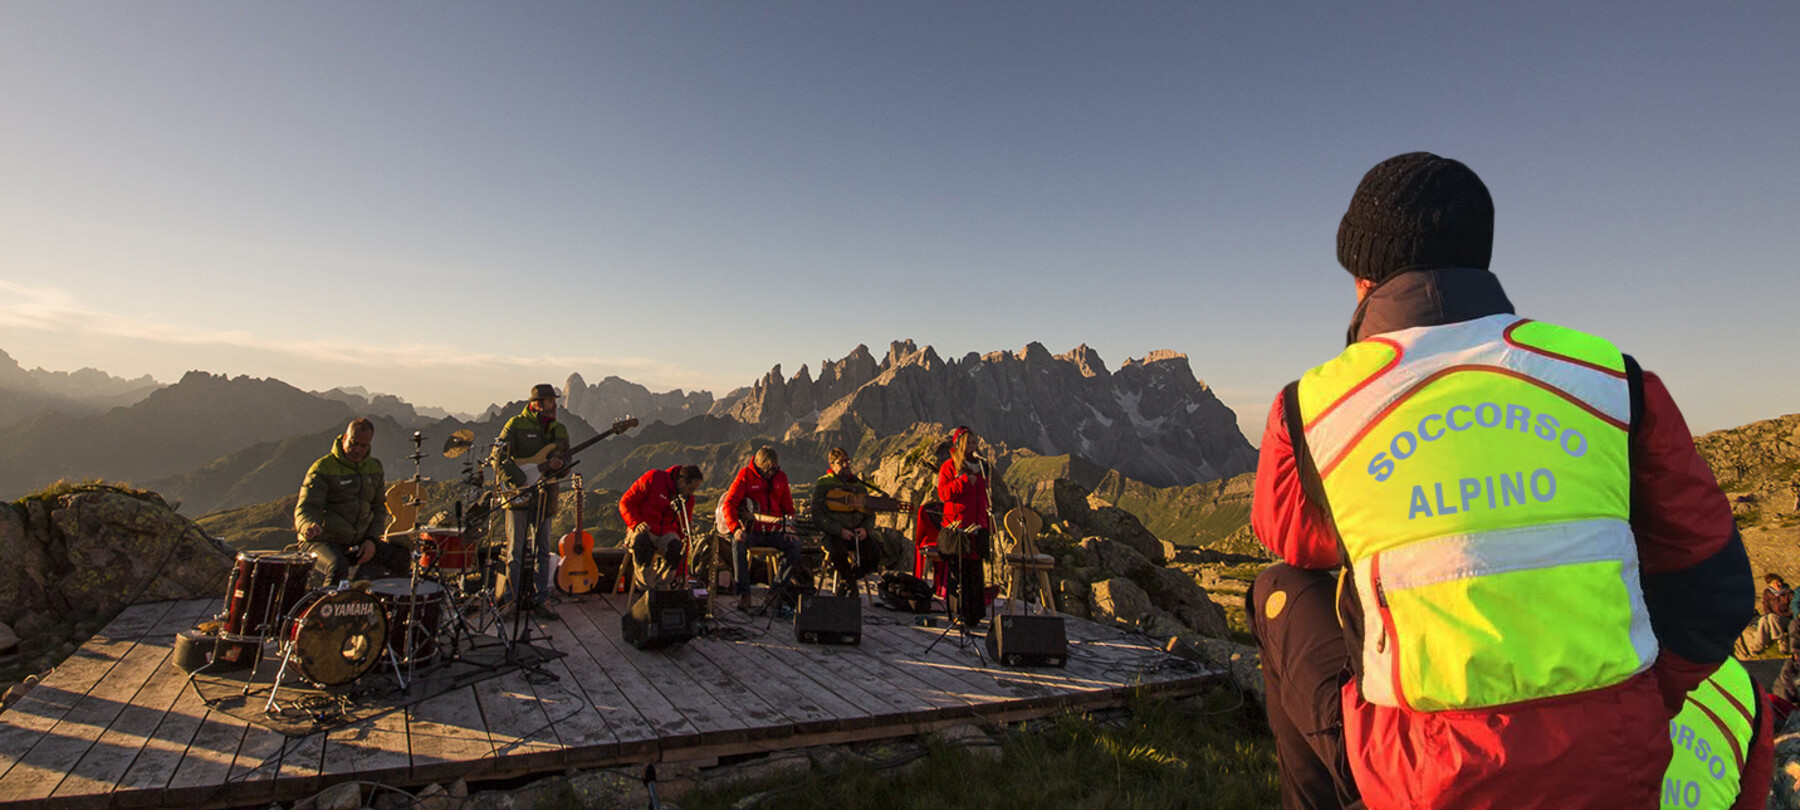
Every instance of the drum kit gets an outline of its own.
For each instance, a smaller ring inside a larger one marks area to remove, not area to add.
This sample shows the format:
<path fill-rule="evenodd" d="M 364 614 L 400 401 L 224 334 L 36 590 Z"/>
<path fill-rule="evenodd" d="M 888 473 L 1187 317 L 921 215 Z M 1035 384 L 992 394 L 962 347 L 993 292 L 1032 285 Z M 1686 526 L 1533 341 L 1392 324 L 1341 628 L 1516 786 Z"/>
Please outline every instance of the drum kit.
<path fill-rule="evenodd" d="M 216 628 L 211 659 L 193 661 L 190 671 L 252 668 L 243 691 L 247 696 L 263 660 L 280 661 L 264 712 L 277 713 L 279 694 L 290 672 L 303 684 L 317 688 L 344 687 L 378 671 L 390 671 L 400 689 L 407 689 L 419 672 L 459 659 L 460 651 L 473 648 L 473 639 L 502 624 L 493 591 L 495 551 L 466 541 L 458 503 L 458 527 L 410 527 L 388 534 L 410 538 L 411 562 L 406 576 L 310 587 L 316 555 L 306 551 L 244 552 L 238 555 L 227 588 L 224 613 L 201 630 Z M 445 455 L 455 459 L 472 447 L 472 433 L 460 430 L 446 442 Z M 510 655 L 514 640 L 495 630 Z M 415 468 L 421 455 L 416 446 L 423 438 L 415 432 Z M 416 472 L 411 482 L 415 487 L 422 478 Z M 199 635 L 184 633 L 181 643 Z"/>

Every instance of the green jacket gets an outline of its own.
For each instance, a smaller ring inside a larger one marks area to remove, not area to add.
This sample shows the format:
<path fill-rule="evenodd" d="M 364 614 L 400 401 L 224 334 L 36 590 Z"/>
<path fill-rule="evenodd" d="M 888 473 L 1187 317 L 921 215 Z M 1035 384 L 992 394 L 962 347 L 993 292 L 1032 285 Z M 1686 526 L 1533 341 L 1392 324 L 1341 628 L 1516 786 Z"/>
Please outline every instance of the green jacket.
<path fill-rule="evenodd" d="M 532 457 L 550 444 L 556 444 L 560 453 L 566 453 L 570 446 L 568 430 L 561 422 L 552 421 L 546 431 L 528 406 L 510 419 L 503 426 L 493 451 L 495 464 L 503 483 L 509 488 L 516 488 L 526 484 L 527 476 L 514 459 Z M 505 508 L 511 510 L 535 508 L 535 499 L 521 499 L 518 503 L 508 502 Z M 551 514 L 554 513 L 557 490 L 556 486 L 548 486 L 542 492 L 550 497 Z"/>
<path fill-rule="evenodd" d="M 334 439 L 330 453 L 315 462 L 306 473 L 294 512 L 294 525 L 304 543 L 307 528 L 316 525 L 324 527 L 322 533 L 310 542 L 328 542 L 346 546 L 381 538 L 387 523 L 383 466 L 380 461 L 372 456 L 364 459 L 360 464 L 352 463 L 343 455 L 341 439 Z"/>
<path fill-rule="evenodd" d="M 845 490 L 858 494 L 867 494 L 870 490 L 866 482 L 854 475 L 849 479 L 840 478 L 835 472 L 829 472 L 817 480 L 812 491 L 810 505 L 813 524 L 823 535 L 837 536 L 840 531 L 862 528 L 872 533 L 875 527 L 874 514 L 861 512 L 832 511 L 825 500 L 832 491 Z"/>

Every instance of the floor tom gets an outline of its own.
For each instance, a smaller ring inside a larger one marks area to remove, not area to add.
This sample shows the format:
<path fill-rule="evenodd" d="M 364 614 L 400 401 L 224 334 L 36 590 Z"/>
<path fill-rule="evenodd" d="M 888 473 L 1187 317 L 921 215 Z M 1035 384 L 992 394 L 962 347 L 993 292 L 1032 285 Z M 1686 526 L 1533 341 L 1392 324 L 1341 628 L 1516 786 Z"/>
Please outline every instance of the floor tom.
<path fill-rule="evenodd" d="M 423 664 L 432 659 L 436 651 L 437 638 L 443 618 L 446 595 L 442 585 L 428 580 L 413 581 L 400 578 L 374 580 L 368 590 L 381 604 L 387 625 L 386 643 L 400 664 Z"/>

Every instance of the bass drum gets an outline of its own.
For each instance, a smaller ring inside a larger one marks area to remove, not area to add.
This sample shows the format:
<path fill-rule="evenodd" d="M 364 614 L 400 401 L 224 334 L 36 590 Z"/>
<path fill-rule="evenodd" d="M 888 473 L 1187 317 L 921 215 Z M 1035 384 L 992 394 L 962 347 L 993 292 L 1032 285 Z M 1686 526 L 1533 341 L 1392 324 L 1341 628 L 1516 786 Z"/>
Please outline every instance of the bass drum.
<path fill-rule="evenodd" d="M 321 589 L 310 593 L 295 607 L 289 631 L 290 662 L 304 679 L 322 686 L 335 686 L 351 682 L 368 672 L 378 661 L 386 646 L 387 626 L 380 601 L 370 594 L 355 590 L 338 591 Z"/>

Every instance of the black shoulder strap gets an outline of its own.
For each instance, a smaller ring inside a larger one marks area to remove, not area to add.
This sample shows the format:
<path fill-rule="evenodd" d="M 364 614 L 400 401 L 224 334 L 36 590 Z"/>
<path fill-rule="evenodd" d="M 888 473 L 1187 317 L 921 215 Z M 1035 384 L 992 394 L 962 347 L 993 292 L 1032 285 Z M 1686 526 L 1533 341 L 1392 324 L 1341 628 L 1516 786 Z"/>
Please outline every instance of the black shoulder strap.
<path fill-rule="evenodd" d="M 1630 432 L 1634 437 L 1638 432 L 1644 405 L 1644 395 L 1643 372 L 1637 361 L 1630 354 L 1622 354 L 1629 391 L 1630 412 L 1629 423 Z"/>
<path fill-rule="evenodd" d="M 1330 508 L 1317 467 L 1305 439 L 1304 424 L 1299 402 L 1299 380 L 1288 384 L 1282 391 L 1284 419 L 1300 476 L 1303 492 L 1312 502 L 1329 516 Z"/>

